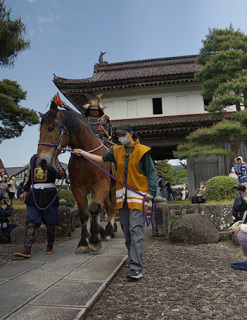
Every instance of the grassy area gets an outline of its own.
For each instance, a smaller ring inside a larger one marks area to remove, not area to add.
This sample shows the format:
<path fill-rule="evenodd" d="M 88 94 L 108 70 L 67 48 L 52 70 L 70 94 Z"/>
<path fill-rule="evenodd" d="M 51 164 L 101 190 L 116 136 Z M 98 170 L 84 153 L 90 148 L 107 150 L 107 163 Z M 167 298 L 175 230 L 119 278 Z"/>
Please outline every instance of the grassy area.
<path fill-rule="evenodd" d="M 12 204 L 14 209 L 24 209 L 26 208 L 26 204 L 18 198 L 19 199 L 14 199 L 12 200 Z"/>

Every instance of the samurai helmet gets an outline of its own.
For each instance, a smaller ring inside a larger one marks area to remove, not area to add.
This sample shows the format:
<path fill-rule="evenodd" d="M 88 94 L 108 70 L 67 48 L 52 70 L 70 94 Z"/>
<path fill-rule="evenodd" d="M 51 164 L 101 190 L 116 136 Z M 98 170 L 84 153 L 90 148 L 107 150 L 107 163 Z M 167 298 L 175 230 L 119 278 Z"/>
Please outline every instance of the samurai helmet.
<path fill-rule="evenodd" d="M 102 115 L 104 114 L 103 110 L 107 107 L 105 106 L 100 104 L 100 100 L 103 94 L 101 94 L 97 95 L 98 100 L 91 100 L 91 99 L 90 95 L 86 94 L 84 95 L 86 96 L 89 103 L 83 106 L 84 110 L 85 108 L 86 113 L 89 113 L 90 110 L 97 110 L 101 113 L 99 114 Z"/>

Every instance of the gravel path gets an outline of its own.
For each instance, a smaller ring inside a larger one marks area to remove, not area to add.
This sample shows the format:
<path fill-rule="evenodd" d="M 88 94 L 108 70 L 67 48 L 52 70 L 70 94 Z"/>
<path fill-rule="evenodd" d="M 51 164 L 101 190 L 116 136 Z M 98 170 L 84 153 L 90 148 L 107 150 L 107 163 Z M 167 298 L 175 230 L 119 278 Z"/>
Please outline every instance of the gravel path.
<path fill-rule="evenodd" d="M 139 282 L 127 282 L 125 275 L 128 268 L 124 266 L 88 314 L 86 320 L 107 319 L 131 319 L 136 320 L 151 319 L 155 320 L 170 319 L 178 320 L 219 319 L 247 319 L 247 304 L 246 300 L 247 278 L 247 271 L 236 271 L 231 267 L 230 263 L 244 260 L 241 249 L 227 242 L 215 244 L 197 245 L 172 245 L 167 241 L 156 239 L 144 241 L 144 256 L 143 260 L 145 265 L 144 277 Z"/>

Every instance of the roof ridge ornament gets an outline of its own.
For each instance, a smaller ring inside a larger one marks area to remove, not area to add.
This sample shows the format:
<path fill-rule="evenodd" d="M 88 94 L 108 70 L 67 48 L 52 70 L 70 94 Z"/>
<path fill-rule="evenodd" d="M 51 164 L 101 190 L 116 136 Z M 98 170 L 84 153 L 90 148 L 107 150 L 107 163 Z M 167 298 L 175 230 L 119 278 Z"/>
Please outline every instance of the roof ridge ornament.
<path fill-rule="evenodd" d="M 101 52 L 100 50 L 99 61 L 99 65 L 105 65 L 109 63 L 106 61 L 104 61 L 103 57 L 106 52 Z"/>

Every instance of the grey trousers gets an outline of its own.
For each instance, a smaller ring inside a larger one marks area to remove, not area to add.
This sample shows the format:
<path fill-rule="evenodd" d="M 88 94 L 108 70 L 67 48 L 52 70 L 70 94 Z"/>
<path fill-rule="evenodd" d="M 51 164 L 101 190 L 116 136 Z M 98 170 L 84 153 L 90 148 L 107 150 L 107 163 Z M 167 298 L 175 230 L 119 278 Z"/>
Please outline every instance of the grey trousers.
<path fill-rule="evenodd" d="M 237 239 L 242 248 L 243 253 L 246 258 L 247 256 L 247 233 L 244 232 L 240 230 L 237 234 Z"/>
<path fill-rule="evenodd" d="M 142 262 L 143 247 L 144 233 L 145 223 L 145 219 L 143 211 L 135 209 L 129 209 L 127 204 L 125 200 L 123 208 L 119 210 L 119 218 L 120 222 L 125 238 L 125 243 L 128 250 L 128 254 L 130 259 L 130 269 L 141 272 L 143 270 L 144 266 Z"/>

